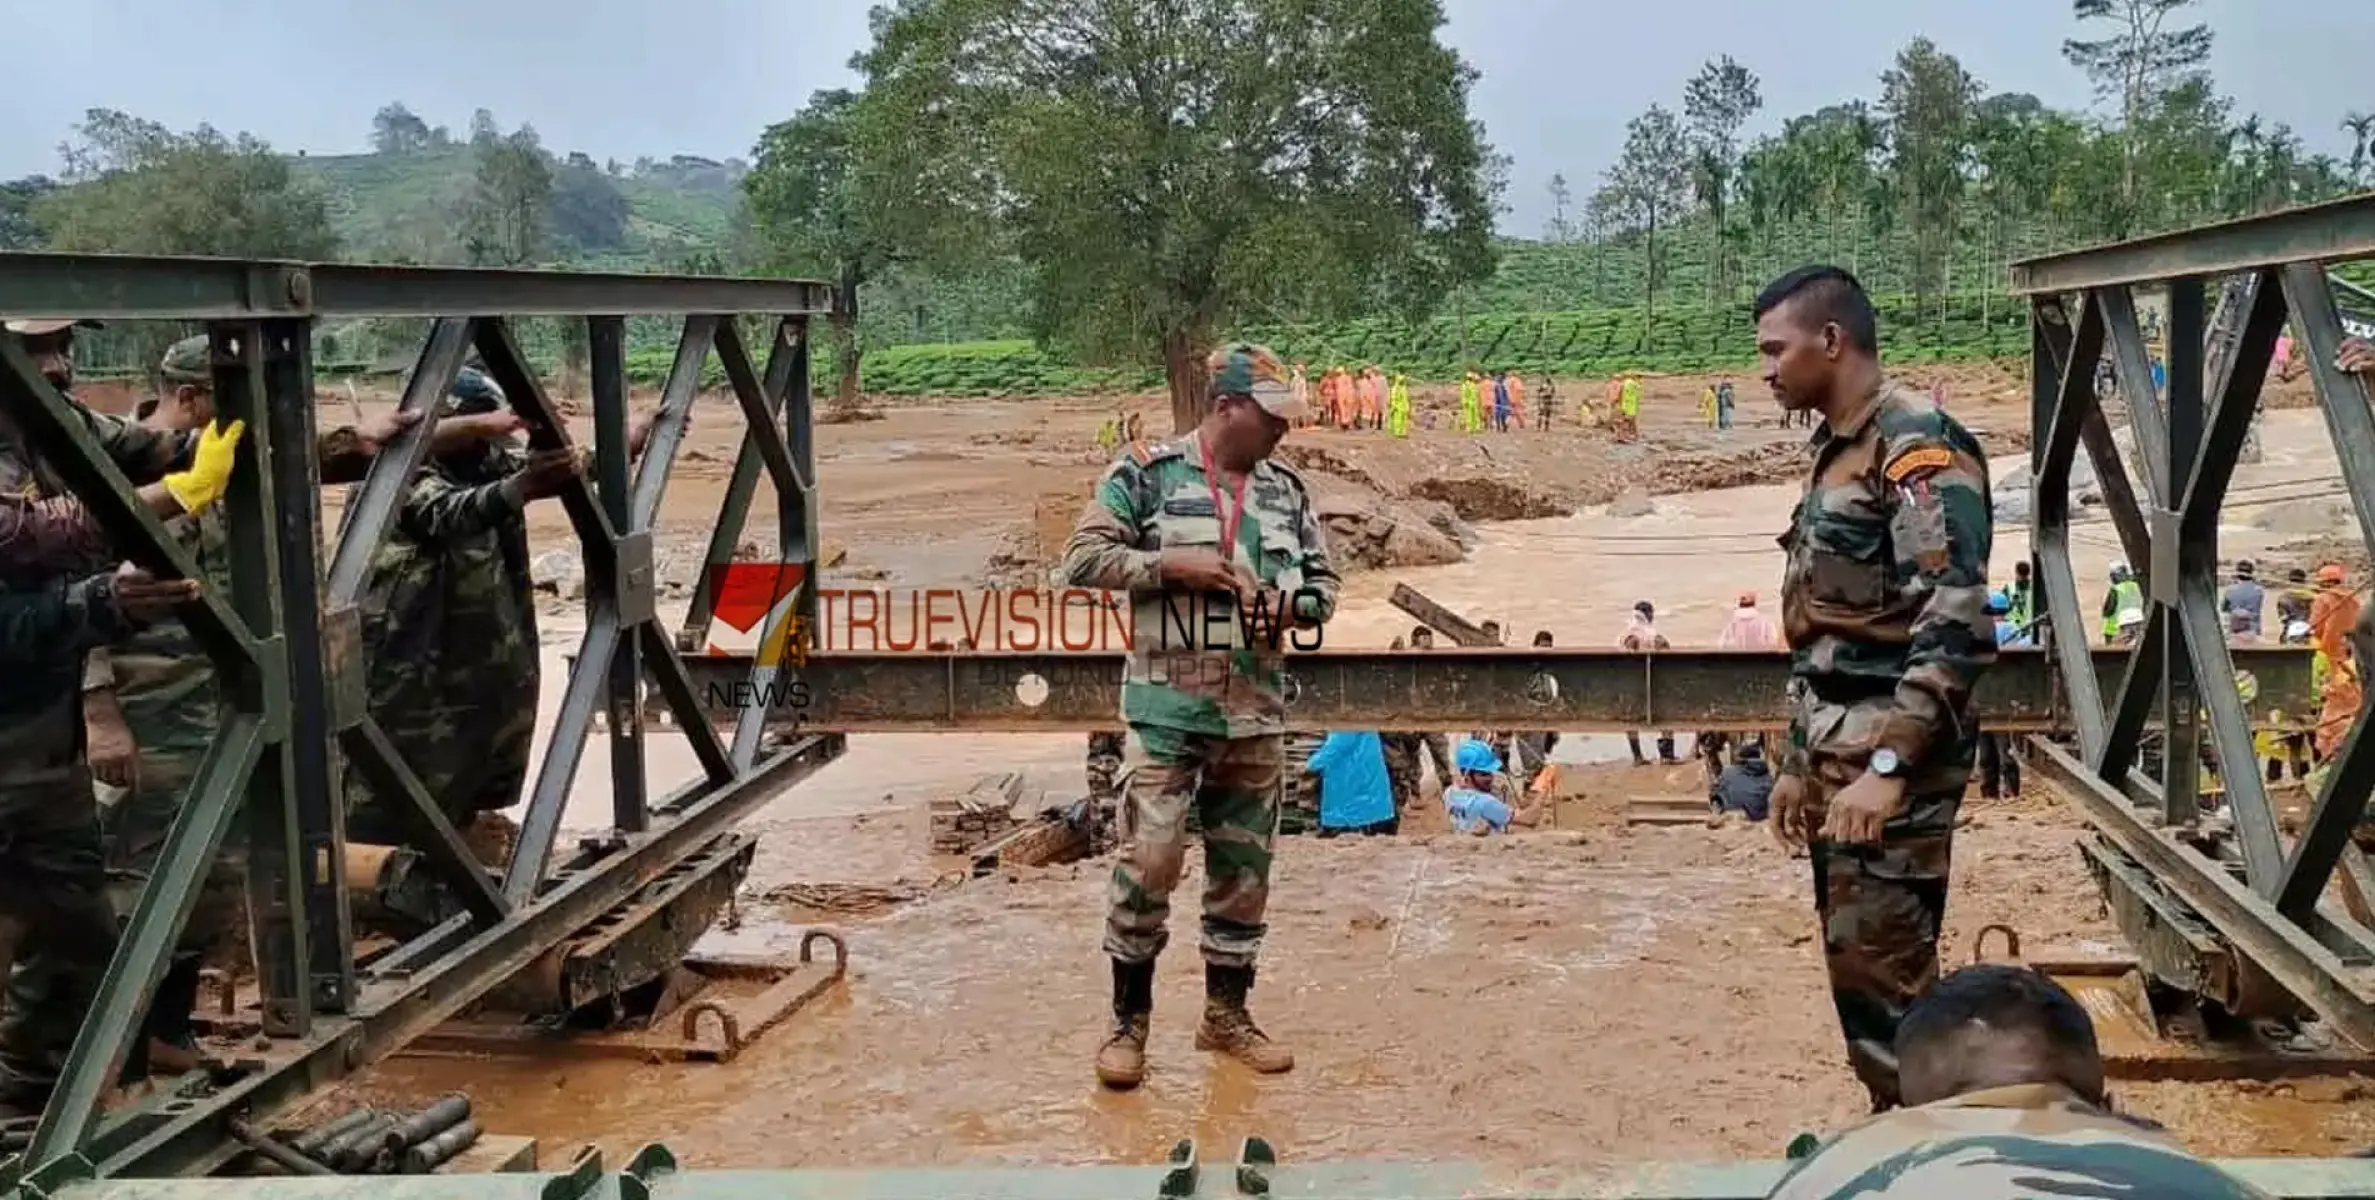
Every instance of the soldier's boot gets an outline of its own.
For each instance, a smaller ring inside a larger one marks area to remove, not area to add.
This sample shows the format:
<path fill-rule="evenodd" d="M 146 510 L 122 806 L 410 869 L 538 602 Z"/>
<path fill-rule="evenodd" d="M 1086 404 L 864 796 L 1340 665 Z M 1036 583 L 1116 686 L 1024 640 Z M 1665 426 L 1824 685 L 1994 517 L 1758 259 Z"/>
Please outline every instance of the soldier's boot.
<path fill-rule="evenodd" d="M 1258 1073 L 1273 1074 L 1290 1070 L 1295 1063 L 1292 1052 L 1257 1028 L 1247 1008 L 1247 997 L 1254 979 L 1253 967 L 1228 967 L 1206 964 L 1207 995 L 1204 1016 L 1194 1043 L 1199 1050 L 1216 1051 L 1237 1059 Z"/>
<path fill-rule="evenodd" d="M 197 954 L 176 954 L 158 985 L 146 1022 L 146 1034 L 141 1040 L 154 1073 L 176 1074 L 194 1069 L 201 1064 L 192 1019 L 200 991 L 202 962 Z"/>
<path fill-rule="evenodd" d="M 1096 1073 L 1102 1085 L 1124 1091 L 1139 1086 L 1145 1075 L 1145 1051 L 1150 1030 L 1154 962 L 1130 963 L 1117 959 L 1112 960 L 1113 1029 L 1096 1056 Z"/>

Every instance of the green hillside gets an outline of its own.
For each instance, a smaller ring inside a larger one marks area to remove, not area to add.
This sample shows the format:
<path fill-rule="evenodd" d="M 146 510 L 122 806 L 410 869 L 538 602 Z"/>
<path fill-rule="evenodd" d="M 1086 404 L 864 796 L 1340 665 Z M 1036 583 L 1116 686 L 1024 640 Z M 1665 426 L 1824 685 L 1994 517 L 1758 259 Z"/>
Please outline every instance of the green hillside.
<path fill-rule="evenodd" d="M 721 254 L 731 238 L 741 173 L 739 167 L 688 157 L 627 167 L 599 166 L 580 155 L 554 160 L 554 193 L 550 223 L 553 254 L 560 263 L 592 269 L 637 271 L 681 269 L 694 255 Z M 475 165 L 471 146 L 455 144 L 400 153 L 297 157 L 291 160 L 299 176 L 323 190 L 346 259 L 389 262 L 455 262 L 454 216 L 472 189 Z"/>

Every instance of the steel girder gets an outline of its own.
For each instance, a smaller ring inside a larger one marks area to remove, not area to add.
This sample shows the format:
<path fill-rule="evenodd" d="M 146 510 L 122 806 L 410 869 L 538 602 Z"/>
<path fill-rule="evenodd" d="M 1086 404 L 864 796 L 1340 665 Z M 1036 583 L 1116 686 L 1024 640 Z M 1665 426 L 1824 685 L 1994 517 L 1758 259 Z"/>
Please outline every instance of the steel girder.
<path fill-rule="evenodd" d="M 1510 648 L 1409 651 L 1320 651 L 1287 656 L 1288 722 L 1300 730 L 1483 726 L 1566 731 L 1621 731 L 1652 727 L 1719 729 L 1777 728 L 1786 723 L 1786 653 L 1690 649 L 1652 652 Z M 738 723 L 759 717 L 781 729 L 834 732 L 947 730 L 1082 731 L 1117 728 L 1115 708 L 1125 662 L 1120 653 L 900 653 L 811 655 L 773 684 L 757 683 L 749 656 L 685 654 L 682 663 L 713 723 Z M 2045 650 L 2015 649 L 2004 652 L 1982 681 L 1978 699 L 1987 727 L 2007 732 L 2052 731 L 2071 726 L 2069 706 L 2055 699 L 2060 680 Z M 2311 655 L 2296 647 L 2237 649 L 2236 663 L 2256 676 L 2263 696 L 2282 706 L 2309 699 Z M 2121 648 L 2092 651 L 2097 677 L 2116 683 L 2128 656 Z"/>
<path fill-rule="evenodd" d="M 718 356 L 749 426 L 742 454 L 773 473 L 785 518 L 777 558 L 805 563 L 815 548 L 808 319 L 831 308 L 831 288 L 812 282 L 387 268 L 215 260 L 0 254 L 0 315 L 210 320 L 217 407 L 248 425 L 224 505 L 230 533 L 231 595 L 203 595 L 181 614 L 214 661 L 223 682 L 222 724 L 118 947 L 29 1151 L 0 1169 L 0 1180 L 211 1170 L 236 1151 L 230 1121 L 256 1119 L 379 1058 L 441 1021 L 719 836 L 771 796 L 839 756 L 845 742 L 832 734 L 728 745 L 699 718 L 693 689 L 656 614 L 651 528 L 706 359 Z M 596 475 L 560 497 L 586 555 L 589 609 L 586 639 L 523 818 L 520 844 L 503 879 L 479 865 L 367 711 L 357 599 L 429 443 L 443 395 L 473 348 L 527 424 L 532 448 L 563 445 L 565 423 L 522 356 L 506 318 L 527 312 L 587 321 L 596 412 Z M 245 817 L 252 840 L 250 882 L 268 1045 L 253 1067 L 225 1083 L 191 1077 L 103 1120 L 98 1110 L 230 822 Z M 310 319 L 327 313 L 434 316 L 401 405 L 422 419 L 379 449 L 326 555 L 313 497 L 319 486 Z M 358 966 L 346 903 L 340 756 L 360 768 L 411 823 L 410 840 L 455 891 L 466 912 L 403 948 Z M 73 403 L 46 384 L 13 338 L 0 337 L 0 405 L 129 558 L 164 576 L 199 578 L 195 564 L 146 510 Z M 686 313 L 678 360 L 638 474 L 630 474 L 623 317 Z M 611 708 L 616 833 L 553 861 L 561 813 L 599 701 Z M 646 677 L 682 718 L 705 773 L 691 785 L 651 803 L 637 733 Z M 739 479 L 710 557 L 730 558 L 757 478 Z M 734 312 L 762 312 L 768 363 L 754 370 Z"/>
<path fill-rule="evenodd" d="M 1598 1169 L 1494 1168 L 1471 1163 L 1363 1162 L 1302 1165 L 1282 1162 L 1262 1139 L 1248 1137 L 1231 1163 L 1199 1163 L 1193 1142 L 1182 1141 L 1161 1166 L 1110 1165 L 1044 1168 L 819 1169 L 773 1171 L 683 1170 L 664 1147 L 646 1146 L 619 1170 L 605 1170 L 598 1154 L 580 1160 L 571 1171 L 463 1176 L 287 1177 L 240 1180 L 115 1180 L 64 1183 L 54 1194 L 63 1200 L 443 1200 L 889 1200 L 960 1197 L 970 1200 L 1107 1200 L 1114 1197 L 1178 1200 L 1272 1196 L 1367 1200 L 1552 1200 L 1585 1196 L 1615 1200 L 1757 1200 L 1768 1195 L 1791 1166 L 1783 1160 L 1656 1164 Z M 2359 1158 L 2219 1159 L 2212 1164 L 2263 1194 L 2283 1200 L 2314 1200 L 2375 1194 L 2375 1160 Z"/>
<path fill-rule="evenodd" d="M 2342 335 L 2327 274 L 2314 257 L 2375 256 L 2375 197 L 2360 198 L 2014 265 L 2015 286 L 2031 294 L 2035 312 L 2034 548 L 2048 615 L 2048 641 L 2066 685 L 2076 749 L 2040 743 L 2039 750 L 2104 836 L 2152 872 L 2237 950 L 2352 1039 L 2375 1047 L 2375 993 L 2359 977 L 2375 959 L 2375 932 L 2320 907 L 2320 899 L 2375 786 L 2375 746 L 2354 726 L 2300 835 L 2286 845 L 2252 747 L 2252 720 L 2232 680 L 2254 651 L 2229 646 L 2218 604 L 2218 514 L 2252 426 L 2275 343 L 2289 319 L 2299 336 L 2366 544 L 2375 552 L 2375 423 L 2364 384 L 2332 366 Z M 2082 601 L 2069 550 L 2068 480 L 2082 444 L 2105 482 L 2104 498 L 2148 596 L 2148 619 L 2116 686 L 2102 687 L 2086 635 L 2097 619 Z M 2199 772 L 2205 744 L 2216 758 L 2231 820 L 2231 856 L 2207 857 L 2185 839 L 2202 831 Z M 2141 490 L 2129 486 L 2092 385 L 2098 361 L 2109 355 L 2142 469 Z M 2167 288 L 2166 387 L 2156 392 L 2130 286 L 2149 283 Z M 2161 777 L 2136 769 L 2148 719 L 2162 730 Z M 2205 279 L 2231 275 L 2219 330 L 2207 329 Z"/>

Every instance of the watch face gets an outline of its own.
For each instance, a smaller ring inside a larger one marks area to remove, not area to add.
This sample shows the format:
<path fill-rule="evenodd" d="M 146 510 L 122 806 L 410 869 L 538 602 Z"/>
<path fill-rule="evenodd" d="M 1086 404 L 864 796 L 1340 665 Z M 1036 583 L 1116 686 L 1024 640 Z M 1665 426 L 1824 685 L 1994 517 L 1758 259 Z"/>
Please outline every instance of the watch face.
<path fill-rule="evenodd" d="M 1871 757 L 1870 764 L 1873 770 L 1884 776 L 1895 775 L 1898 765 L 1898 758 L 1892 750 L 1882 749 L 1875 752 Z"/>

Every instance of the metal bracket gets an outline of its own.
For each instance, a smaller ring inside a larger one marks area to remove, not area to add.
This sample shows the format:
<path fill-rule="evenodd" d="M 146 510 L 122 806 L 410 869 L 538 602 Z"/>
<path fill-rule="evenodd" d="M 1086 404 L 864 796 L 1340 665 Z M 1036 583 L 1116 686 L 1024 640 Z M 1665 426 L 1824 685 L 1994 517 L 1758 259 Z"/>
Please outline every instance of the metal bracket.
<path fill-rule="evenodd" d="M 1158 1187 L 1158 1200 L 1185 1200 L 1194 1196 L 1198 1187 L 1199 1172 L 1195 1142 L 1191 1137 L 1176 1142 L 1167 1158 L 1167 1168 Z"/>

